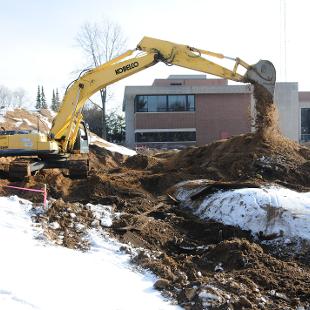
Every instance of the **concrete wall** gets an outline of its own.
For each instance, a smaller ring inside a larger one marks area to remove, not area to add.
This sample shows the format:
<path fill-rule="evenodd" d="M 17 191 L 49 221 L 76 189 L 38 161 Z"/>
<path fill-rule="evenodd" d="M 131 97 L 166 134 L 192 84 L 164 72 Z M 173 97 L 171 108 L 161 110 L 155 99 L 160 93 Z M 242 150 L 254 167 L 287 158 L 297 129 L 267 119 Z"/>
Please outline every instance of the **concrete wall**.
<path fill-rule="evenodd" d="M 275 93 L 275 102 L 276 102 L 279 114 L 279 123 L 282 134 L 295 141 L 299 141 L 299 135 L 300 127 L 299 123 L 300 115 L 299 101 L 298 92 L 298 83 L 292 82 L 281 82 L 276 84 Z"/>
<path fill-rule="evenodd" d="M 135 144 L 135 138 L 134 134 L 135 130 L 135 120 L 134 105 L 133 103 L 134 99 L 134 95 L 132 94 L 124 97 L 123 109 L 125 113 L 125 119 L 126 129 L 125 142 L 128 147 L 133 148 L 134 148 Z"/>

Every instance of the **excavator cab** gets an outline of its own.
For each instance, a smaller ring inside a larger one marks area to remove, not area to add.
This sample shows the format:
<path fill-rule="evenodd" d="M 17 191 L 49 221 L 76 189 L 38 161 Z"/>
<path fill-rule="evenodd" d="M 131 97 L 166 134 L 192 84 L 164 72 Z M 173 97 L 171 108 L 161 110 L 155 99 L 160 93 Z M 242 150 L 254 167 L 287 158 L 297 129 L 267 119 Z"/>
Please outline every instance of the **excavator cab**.
<path fill-rule="evenodd" d="M 81 121 L 80 126 L 79 124 L 79 129 L 75 143 L 73 149 L 73 153 L 78 153 L 85 154 L 89 153 L 89 131 L 87 125 L 84 121 Z"/>

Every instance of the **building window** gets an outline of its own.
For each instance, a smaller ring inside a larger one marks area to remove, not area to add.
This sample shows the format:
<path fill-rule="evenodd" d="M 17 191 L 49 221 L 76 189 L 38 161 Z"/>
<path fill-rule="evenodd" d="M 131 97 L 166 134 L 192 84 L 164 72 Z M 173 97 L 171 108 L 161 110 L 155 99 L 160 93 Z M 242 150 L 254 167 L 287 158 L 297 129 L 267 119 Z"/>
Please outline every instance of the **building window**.
<path fill-rule="evenodd" d="M 301 111 L 301 142 L 306 142 L 310 141 L 310 108 L 302 108 Z"/>
<path fill-rule="evenodd" d="M 187 96 L 181 95 L 169 95 L 168 98 L 168 107 L 169 111 L 186 111 L 186 106 Z"/>
<path fill-rule="evenodd" d="M 196 132 L 194 131 L 171 131 L 169 132 L 137 132 L 135 135 L 135 141 L 139 143 L 156 142 L 196 142 Z"/>
<path fill-rule="evenodd" d="M 195 99 L 194 95 L 137 95 L 135 98 L 135 112 L 167 112 L 188 111 L 195 111 Z"/>
<path fill-rule="evenodd" d="M 146 112 L 148 111 L 147 106 L 147 96 L 136 96 L 135 99 L 135 112 Z"/>

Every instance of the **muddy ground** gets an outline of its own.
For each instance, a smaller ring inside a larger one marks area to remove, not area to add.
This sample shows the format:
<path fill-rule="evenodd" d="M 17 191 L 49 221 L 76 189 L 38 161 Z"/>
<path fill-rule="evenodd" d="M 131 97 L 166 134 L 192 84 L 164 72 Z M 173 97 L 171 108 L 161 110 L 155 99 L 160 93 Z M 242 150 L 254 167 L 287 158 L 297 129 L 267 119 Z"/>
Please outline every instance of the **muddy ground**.
<path fill-rule="evenodd" d="M 64 246 L 86 250 L 89 246 L 84 234 L 87 228 L 100 226 L 87 204 L 92 203 L 112 206 L 114 212 L 120 212 L 121 216 L 114 220 L 112 227 L 103 227 L 104 230 L 124 243 L 140 248 L 139 254 L 133 257 L 133 263 L 151 270 L 162 279 L 155 284 L 165 296 L 173 298 L 186 309 L 203 309 L 209 307 L 213 309 L 297 309 L 298 305 L 309 306 L 310 296 L 310 270 L 309 251 L 292 255 L 279 254 L 272 246 L 268 248 L 253 240 L 249 232 L 215 222 L 204 222 L 180 209 L 172 197 L 166 195 L 169 188 L 178 182 L 191 179 L 206 178 L 220 186 L 224 182 L 238 187 L 257 186 L 273 183 L 278 184 L 301 191 L 310 191 L 310 150 L 283 138 L 279 143 L 262 140 L 252 133 L 201 147 L 194 147 L 178 152 L 161 152 L 152 156 L 138 155 L 126 159 L 94 146 L 90 156 L 92 169 L 88 179 L 76 180 L 68 178 L 65 172 L 57 169 L 46 170 L 24 182 L 10 182 L 14 184 L 37 188 L 47 183 L 49 195 L 55 199 L 46 214 L 40 214 L 36 220 L 44 224 L 47 237 Z M 23 196 L 37 202 L 42 202 L 42 197 L 27 193 Z M 4 169 L 2 175 L 2 184 L 9 183 Z M 16 194 L 15 190 L 2 189 L 2 194 Z M 123 251 L 131 251 L 124 246 Z M 56 221 L 60 226 L 54 227 Z"/>
<path fill-rule="evenodd" d="M 252 186 L 257 187 L 272 183 L 280 185 L 299 191 L 310 191 L 310 149 L 300 145 L 281 136 L 276 124 L 276 111 L 270 103 L 270 96 L 262 96 L 259 104 L 257 118 L 262 126 L 257 126 L 256 134 L 251 133 L 216 142 L 202 147 L 193 147 L 180 151 L 159 152 L 151 155 L 141 154 L 128 158 L 117 155 L 97 146 L 92 146 L 90 155 L 91 171 L 87 180 L 69 179 L 65 172 L 58 169 L 45 170 L 23 182 L 13 182 L 7 179 L 7 160 L 2 160 L 1 185 L 12 184 L 38 188 L 47 183 L 49 196 L 53 198 L 50 207 L 46 213 L 39 213 L 34 220 L 42 223 L 46 236 L 57 244 L 86 251 L 89 246 L 86 236 L 86 229 L 91 228 L 102 229 L 122 242 L 138 248 L 138 254 L 132 256 L 132 261 L 138 266 L 152 270 L 160 279 L 154 284 L 165 296 L 170 297 L 186 309 L 310 309 L 310 250 L 306 247 L 299 253 L 282 251 L 254 240 L 249 232 L 212 221 L 206 222 L 201 220 L 181 209 L 173 197 L 167 194 L 172 186 L 181 181 L 196 179 L 206 179 L 215 184 L 215 189 Z M 111 227 L 106 226 L 98 220 L 87 203 L 109 205 L 119 216 L 115 218 Z M 22 196 L 36 202 L 42 202 L 42 197 L 27 193 Z M 0 195 L 17 194 L 14 190 L 0 187 Z M 124 246 L 120 250 L 131 253 L 130 247 Z"/>

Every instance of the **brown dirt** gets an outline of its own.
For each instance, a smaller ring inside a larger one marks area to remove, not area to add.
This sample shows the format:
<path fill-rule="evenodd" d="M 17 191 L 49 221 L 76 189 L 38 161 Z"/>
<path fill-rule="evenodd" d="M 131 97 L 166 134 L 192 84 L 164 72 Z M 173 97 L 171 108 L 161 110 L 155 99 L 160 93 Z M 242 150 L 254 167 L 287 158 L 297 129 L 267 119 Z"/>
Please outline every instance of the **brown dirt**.
<path fill-rule="evenodd" d="M 204 222 L 180 209 L 164 192 L 178 181 L 198 178 L 207 176 L 217 184 L 226 188 L 237 186 L 249 186 L 245 182 L 251 180 L 252 184 L 258 186 L 272 180 L 305 190 L 309 187 L 308 174 L 298 173 L 297 167 L 306 163 L 307 150 L 291 142 L 292 151 L 285 156 L 277 146 L 266 143 L 259 144 L 255 135 L 249 134 L 199 148 L 193 148 L 168 155 L 158 154 L 151 157 L 135 156 L 125 160 L 123 164 L 113 158 L 111 153 L 93 148 L 90 160 L 94 168 L 87 180 L 70 180 L 59 169 L 47 170 L 31 178 L 21 185 L 32 187 L 41 187 L 44 183 L 48 184 L 49 195 L 57 199 L 43 217 L 36 219 L 44 224 L 47 237 L 57 243 L 68 247 L 86 250 L 88 246 L 85 236 L 85 231 L 93 221 L 93 215 L 84 205 L 89 202 L 113 205 L 116 211 L 121 213 L 120 219 L 114 221 L 113 226 L 105 229 L 113 236 L 124 242 L 141 248 L 138 255 L 133 257 L 133 262 L 156 273 L 162 280 L 155 285 L 165 296 L 175 298 L 185 309 L 204 309 L 208 303 L 215 309 L 282 309 L 295 309 L 297 305 L 306 305 L 310 298 L 309 286 L 310 282 L 309 259 L 300 260 L 298 256 L 281 256 L 272 248 L 263 247 L 253 240 L 249 232 L 215 222 Z M 269 171 L 265 166 L 265 161 L 255 161 L 263 164 L 253 173 L 235 174 L 238 169 L 246 170 L 240 163 L 252 168 L 256 167 L 249 156 L 254 151 L 258 158 L 277 158 L 274 162 L 267 162 Z M 276 167 L 286 167 L 280 174 L 266 172 L 276 171 Z M 205 298 L 209 294 L 217 295 L 217 299 L 212 301 Z M 75 222 L 84 225 L 84 229 L 75 230 Z M 55 229 L 49 225 L 58 222 L 61 228 Z M 217 170 L 217 174 L 209 171 L 207 167 L 212 167 Z M 32 197 L 38 203 L 42 197 Z M 219 173 L 223 175 L 220 179 L 225 181 L 217 181 Z M 249 139 L 246 147 L 241 144 Z M 77 215 L 73 219 L 70 215 L 72 212 Z M 245 153 L 240 152 L 234 153 L 241 148 Z M 255 173 L 260 173 L 262 177 L 257 177 Z M 26 194 L 26 198 L 31 199 L 30 194 Z M 234 166 L 232 161 L 240 162 Z M 309 251 L 303 256 L 309 257 Z M 209 165 L 204 165 L 207 159 Z M 291 173 L 294 168 L 297 172 Z"/>
<path fill-rule="evenodd" d="M 37 130 L 38 128 L 42 132 L 47 132 L 49 129 L 49 123 L 47 123 L 52 121 L 53 117 L 50 111 L 42 109 L 38 112 L 31 112 L 24 109 L 16 109 L 12 111 L 8 111 L 5 115 L 4 121 L 0 123 L 1 126 L 5 128 L 5 130 Z M 42 117 L 46 118 L 47 122 Z"/>
<path fill-rule="evenodd" d="M 299 306 L 310 307 L 310 276 L 309 249 L 300 255 L 280 255 L 276 248 L 264 246 L 253 240 L 249 232 L 212 221 L 208 222 L 202 221 L 178 207 L 171 197 L 166 195 L 167 189 L 180 181 L 203 178 L 208 179 L 214 188 L 220 186 L 226 188 L 247 186 L 251 184 L 258 186 L 273 183 L 302 191 L 310 191 L 310 149 L 280 136 L 277 126 L 274 105 L 270 104 L 270 97 L 264 96 L 257 87 L 254 95 L 258 98 L 256 119 L 257 132 L 234 137 L 228 140 L 223 140 L 201 147 L 193 147 L 177 152 L 161 152 L 150 155 L 142 154 L 128 158 L 116 155 L 97 147 L 93 147 L 90 158 L 92 168 L 89 178 L 84 180 L 72 180 L 66 177 L 64 172 L 57 169 L 46 170 L 24 182 L 13 184 L 31 187 L 40 187 L 46 182 L 50 196 L 58 200 L 53 203 L 47 213 L 39 216 L 37 220 L 43 223 L 46 228 L 46 235 L 57 243 L 70 247 L 85 250 L 88 246 L 84 236 L 86 228 L 92 227 L 94 219 L 90 209 L 84 206 L 87 202 L 111 205 L 121 215 L 107 231 L 121 241 L 140 248 L 138 255 L 132 258 L 133 262 L 154 272 L 161 278 L 155 285 L 166 296 L 175 298 L 185 309 L 274 309 L 295 309 Z M 29 194 L 25 194 L 26 198 L 40 201 L 41 197 L 33 197 Z M 1 185 L 8 184 L 3 171 Z M 84 229 L 75 230 L 76 223 L 82 224 Z M 7 194 L 8 190 L 0 187 L 1 194 Z M 52 227 L 54 222 L 59 223 L 59 228 Z"/>

